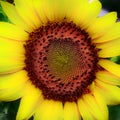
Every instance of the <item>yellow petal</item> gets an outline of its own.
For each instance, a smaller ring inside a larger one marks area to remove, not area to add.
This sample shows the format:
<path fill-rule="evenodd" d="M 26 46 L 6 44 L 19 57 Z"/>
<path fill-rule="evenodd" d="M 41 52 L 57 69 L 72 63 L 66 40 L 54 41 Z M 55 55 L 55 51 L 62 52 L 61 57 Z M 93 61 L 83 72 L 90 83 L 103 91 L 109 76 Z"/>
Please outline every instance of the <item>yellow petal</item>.
<path fill-rule="evenodd" d="M 93 42 L 96 43 L 100 43 L 104 42 L 109 41 L 120 38 L 120 22 L 116 22 L 112 28 L 107 31 L 109 32 L 107 32 L 103 35 L 98 38 L 94 39 Z"/>
<path fill-rule="evenodd" d="M 24 83 L 19 86 L 16 86 L 8 88 L 2 89 L 0 91 L 0 101 L 13 101 L 18 99 L 22 97 L 24 93 L 25 85 L 27 85 L 23 82 Z M 8 83 L 6 84 L 11 84 L 9 83 Z"/>
<path fill-rule="evenodd" d="M 20 104 L 17 114 L 16 120 L 18 120 L 29 119 L 35 112 L 38 106 L 43 100 L 43 98 L 40 90 L 35 87 L 34 88 L 34 84 L 33 86 L 30 82 L 28 82 L 26 87 L 24 91 L 24 94 L 20 102 Z"/>
<path fill-rule="evenodd" d="M 43 7 L 42 6 L 43 10 L 42 10 L 46 16 L 48 20 L 53 21 L 54 19 L 54 13 L 55 9 L 53 8 L 55 8 L 54 3 L 56 1 L 52 0 L 42 0 L 44 1 L 41 0 L 42 5 Z"/>
<path fill-rule="evenodd" d="M 98 56 L 102 58 L 106 58 L 118 56 L 120 55 L 120 44 L 116 44 L 118 45 L 114 45 L 110 47 L 108 47 L 103 49 L 98 52 Z"/>
<path fill-rule="evenodd" d="M 80 27 L 85 28 L 89 26 L 89 24 L 91 24 L 96 18 L 99 14 L 101 9 L 101 5 L 99 1 L 98 0 L 94 0 L 90 2 L 91 1 L 85 0 L 76 0 L 78 2 L 74 3 L 75 0 L 74 0 L 73 1 L 71 5 L 74 7 L 72 8 L 71 6 L 71 11 L 70 13 L 68 9 L 68 11 L 71 16 L 73 20 L 76 24 L 80 25 Z M 73 13 L 72 11 L 73 9 Z"/>
<path fill-rule="evenodd" d="M 56 0 L 58 1 L 54 0 L 48 0 L 44 1 L 40 0 L 36 0 L 34 1 L 33 1 L 35 9 L 36 10 L 38 14 L 40 19 L 42 22 L 43 23 L 45 24 L 48 20 L 50 21 L 54 21 L 54 20 L 56 21 L 62 19 L 64 19 L 65 15 L 66 5 L 70 6 L 68 5 L 70 4 L 65 4 L 68 2 L 64 0 Z"/>
<path fill-rule="evenodd" d="M 110 105 L 119 104 L 120 102 L 120 93 L 119 95 L 120 91 L 120 88 L 116 86 L 108 84 L 98 80 L 96 80 L 96 84 L 97 88 L 96 89 L 100 92 L 106 103 L 106 104 Z"/>
<path fill-rule="evenodd" d="M 70 0 L 56 0 L 58 1 L 54 0 L 53 1 L 54 5 L 53 3 L 54 9 L 54 18 L 57 20 L 62 20 L 66 17 L 66 13 L 65 10 L 66 12 L 66 7 L 69 6 Z M 68 4 L 68 2 L 69 2 L 69 3 Z"/>
<path fill-rule="evenodd" d="M 78 101 L 78 107 L 81 115 L 83 119 L 84 120 L 94 120 L 94 118 L 88 109 L 88 107 L 82 98 L 81 97 Z"/>
<path fill-rule="evenodd" d="M 33 0 L 14 0 L 15 6 L 20 16 L 28 25 L 34 29 L 40 27 L 41 23 L 41 22 L 38 17 L 35 11 L 35 9 L 33 5 Z"/>
<path fill-rule="evenodd" d="M 107 60 L 101 59 L 103 60 L 99 60 L 98 64 L 108 71 L 119 77 L 120 77 L 120 65 L 117 64 L 109 60 Z"/>
<path fill-rule="evenodd" d="M 6 74 L 16 72 L 24 68 L 25 66 L 25 65 L 24 61 L 16 58 L 8 58 L 10 59 L 4 58 L 0 58 L 0 76 L 2 74 Z"/>
<path fill-rule="evenodd" d="M 102 50 L 98 52 L 98 54 L 99 56 L 104 58 L 105 57 L 112 57 L 120 55 L 120 39 L 116 39 L 116 40 L 109 41 L 104 43 L 98 44 L 96 46 L 97 48 L 102 49 Z"/>
<path fill-rule="evenodd" d="M 109 42 L 100 43 L 96 44 L 96 47 L 100 49 L 103 49 L 115 46 L 120 44 L 120 38 L 117 38 L 119 39 L 108 41 Z"/>
<path fill-rule="evenodd" d="M 87 104 L 85 105 L 89 108 L 88 109 L 92 115 L 93 115 L 96 120 L 100 119 L 101 120 L 106 120 L 106 116 L 104 114 L 102 110 L 99 106 L 95 98 L 92 94 L 85 94 L 87 95 L 83 95 L 83 101 Z"/>
<path fill-rule="evenodd" d="M 28 33 L 24 31 L 15 25 L 5 22 L 0 22 L 0 37 L 6 38 L 14 40 L 22 41 L 26 41 L 28 38 Z"/>
<path fill-rule="evenodd" d="M 54 2 L 56 1 L 52 0 L 43 0 L 42 2 L 44 14 L 47 16 L 48 20 L 52 21 L 53 19 L 54 21 Z"/>
<path fill-rule="evenodd" d="M 15 8 L 15 6 L 7 2 L 0 1 L 1 5 L 3 9 L 3 10 L 10 20 L 11 22 L 18 26 L 27 31 L 31 31 L 31 29 L 29 25 L 26 25 L 28 24 L 24 21 L 22 19 L 18 14 Z"/>
<path fill-rule="evenodd" d="M 108 73 L 110 72 L 104 71 L 100 71 L 96 73 L 96 78 L 99 80 L 108 84 L 115 85 L 120 85 L 120 78 L 116 76 L 113 76 L 115 75 Z"/>
<path fill-rule="evenodd" d="M 77 16 L 76 21 L 78 17 L 79 19 L 82 18 L 83 14 L 85 11 L 84 10 L 84 6 L 85 8 L 88 4 L 88 0 L 69 0 L 67 1 L 66 2 L 66 7 L 65 5 L 66 10 L 65 8 L 66 17 L 69 19 L 70 18 L 75 19 L 75 16 L 76 18 Z M 81 16 L 79 15 L 81 12 Z"/>
<path fill-rule="evenodd" d="M 16 86 L 20 86 L 25 83 L 28 79 L 27 72 L 23 70 L 19 71 L 15 73 L 6 75 L 1 75 L 0 78 L 0 90 L 14 87 Z"/>
<path fill-rule="evenodd" d="M 101 17 L 99 17 L 91 24 L 87 30 L 87 31 L 93 40 L 95 37 L 98 37 L 104 33 L 105 34 L 114 24 L 116 22 L 117 16 L 116 12 L 112 12 L 110 13 L 109 13 Z"/>
<path fill-rule="evenodd" d="M 36 113 L 35 112 L 34 120 L 51 120 L 49 119 L 54 120 L 63 120 L 63 109 L 62 102 L 50 100 L 44 100 L 44 101 L 39 107 Z"/>
<path fill-rule="evenodd" d="M 105 120 L 108 120 L 108 109 L 106 104 L 104 100 L 103 98 L 102 100 L 102 97 L 98 90 L 96 89 L 96 85 L 93 92 L 92 92 L 94 95 L 96 101 L 98 105 L 101 110 L 102 114 L 103 115 Z"/>
<path fill-rule="evenodd" d="M 42 4 L 43 0 L 33 0 L 33 4 L 36 12 L 39 18 L 40 21 L 42 21 L 40 22 L 44 24 L 48 22 L 48 18 L 47 18 L 46 14 L 45 14 L 43 9 L 47 8 L 45 7 L 43 7 L 43 2 Z"/>
<path fill-rule="evenodd" d="M 66 102 L 64 106 L 64 120 L 80 120 L 80 117 L 79 112 L 77 106 L 78 105 L 74 102 Z"/>
<path fill-rule="evenodd" d="M 6 58 L 8 57 L 2 57 L 4 58 L 0 58 L 0 75 L 8 74 L 16 72 L 23 69 L 25 66 L 24 60 L 15 58 L 9 58 L 11 57 Z"/>
<path fill-rule="evenodd" d="M 52 21 L 53 20 L 57 20 L 64 19 L 65 15 L 66 7 L 66 5 L 69 6 L 70 2 L 70 0 L 69 1 L 61 0 L 56 0 L 58 1 L 54 0 L 48 0 L 44 1 L 41 2 L 43 2 L 43 6 L 45 14 L 46 15 L 48 19 Z M 69 4 L 67 3 L 68 1 L 69 3 Z"/>
<path fill-rule="evenodd" d="M 5 57 L 20 58 L 24 58 L 25 50 L 23 45 L 24 43 L 23 42 L 19 42 L 14 40 L 11 40 L 3 38 L 0 37 L 0 58 Z"/>
<path fill-rule="evenodd" d="M 14 40 L 11 40 L 3 38 L 0 37 L 0 74 L 6 73 L 10 73 L 14 71 L 14 72 L 19 70 L 23 68 L 25 64 L 24 63 L 25 56 L 24 55 L 25 51 L 23 46 L 23 42 L 19 42 Z"/>

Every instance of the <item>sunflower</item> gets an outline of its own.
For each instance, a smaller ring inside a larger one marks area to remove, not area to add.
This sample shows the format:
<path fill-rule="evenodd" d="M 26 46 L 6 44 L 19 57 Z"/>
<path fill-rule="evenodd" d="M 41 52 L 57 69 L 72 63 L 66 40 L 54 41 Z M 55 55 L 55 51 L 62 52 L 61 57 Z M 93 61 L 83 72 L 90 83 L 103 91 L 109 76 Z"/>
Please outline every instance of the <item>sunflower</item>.
<path fill-rule="evenodd" d="M 35 120 L 100 120 L 108 120 L 108 112 L 107 105 L 115 105 L 120 103 L 120 65 L 111 61 L 109 58 L 119 56 L 120 54 L 120 22 L 117 22 L 117 16 L 116 12 L 112 12 L 100 17 L 101 3 L 97 0 L 14 0 L 14 5 L 7 2 L 0 1 L 2 7 L 11 22 L 0 22 L 0 101 L 13 101 L 20 98 L 20 103 L 17 114 L 16 120 L 25 120 L 33 116 Z"/>

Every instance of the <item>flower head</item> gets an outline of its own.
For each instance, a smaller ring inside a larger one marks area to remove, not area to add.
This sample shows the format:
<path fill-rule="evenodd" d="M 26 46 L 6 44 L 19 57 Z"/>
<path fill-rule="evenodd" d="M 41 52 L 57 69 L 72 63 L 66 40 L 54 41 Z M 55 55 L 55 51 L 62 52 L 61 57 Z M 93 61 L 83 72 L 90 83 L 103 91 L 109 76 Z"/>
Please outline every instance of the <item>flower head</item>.
<path fill-rule="evenodd" d="M 97 0 L 26 0 L 14 0 L 14 5 L 7 2 L 0 1 L 3 9 L 11 22 L 12 23 L 0 22 L 0 100 L 5 101 L 12 101 L 21 98 L 16 120 L 28 119 L 33 115 L 35 120 L 81 120 L 79 119 L 88 120 L 98 119 L 103 120 L 108 120 L 108 114 L 107 105 L 116 104 L 120 104 L 120 94 L 119 96 L 120 88 L 117 86 L 120 85 L 120 66 L 107 58 L 118 56 L 120 55 L 120 22 L 116 22 L 117 16 L 115 12 L 109 13 L 101 17 L 99 15 L 101 8 L 101 3 Z"/>

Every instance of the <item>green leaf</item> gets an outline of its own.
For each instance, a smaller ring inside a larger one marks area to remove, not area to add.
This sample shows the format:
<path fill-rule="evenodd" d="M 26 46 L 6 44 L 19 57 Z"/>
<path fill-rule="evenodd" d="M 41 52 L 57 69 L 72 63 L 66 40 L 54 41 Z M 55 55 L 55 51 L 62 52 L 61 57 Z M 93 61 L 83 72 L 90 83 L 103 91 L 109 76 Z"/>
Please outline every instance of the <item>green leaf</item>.
<path fill-rule="evenodd" d="M 0 6 L 0 21 L 4 21 L 9 22 L 8 18 L 4 12 L 3 11 L 1 5 Z"/>
<path fill-rule="evenodd" d="M 111 106 L 107 107 L 109 108 L 109 120 L 120 120 L 120 105 L 115 105 L 117 106 Z"/>

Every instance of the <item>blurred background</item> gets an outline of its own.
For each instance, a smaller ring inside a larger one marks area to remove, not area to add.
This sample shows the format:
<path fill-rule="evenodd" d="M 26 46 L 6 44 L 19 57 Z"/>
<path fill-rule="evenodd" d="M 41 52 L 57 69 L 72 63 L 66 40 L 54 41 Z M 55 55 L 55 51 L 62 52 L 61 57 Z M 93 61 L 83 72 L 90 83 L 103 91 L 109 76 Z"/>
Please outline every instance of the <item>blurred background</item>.
<path fill-rule="evenodd" d="M 15 118 L 19 104 L 20 100 L 16 100 L 18 101 L 10 102 L 0 102 L 0 120 L 15 120 Z M 113 11 L 117 11 L 118 17 L 119 19 L 120 17 L 120 0 L 100 0 L 100 2 L 101 2 L 103 6 L 103 10 L 101 14 L 102 15 L 107 13 L 108 12 Z M 108 106 L 109 110 L 109 120 L 120 120 L 120 105 L 115 105 L 117 106 Z M 8 19 L 2 10 L 1 5 L 0 7 L 0 21 L 9 21 Z M 112 58 L 111 59 L 111 60 L 119 64 L 120 64 L 120 56 Z M 13 3 L 13 0 L 5 0 L 11 3 Z M 30 120 L 34 119 L 32 118 L 30 118 Z"/>

